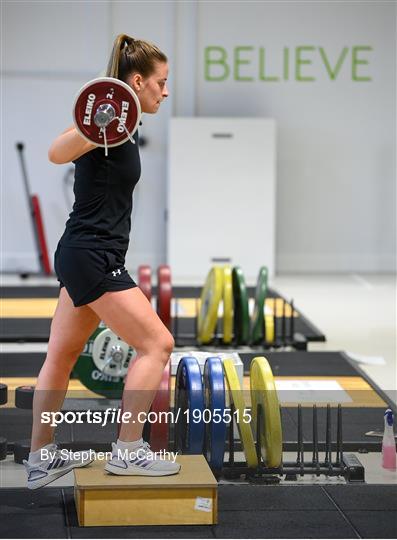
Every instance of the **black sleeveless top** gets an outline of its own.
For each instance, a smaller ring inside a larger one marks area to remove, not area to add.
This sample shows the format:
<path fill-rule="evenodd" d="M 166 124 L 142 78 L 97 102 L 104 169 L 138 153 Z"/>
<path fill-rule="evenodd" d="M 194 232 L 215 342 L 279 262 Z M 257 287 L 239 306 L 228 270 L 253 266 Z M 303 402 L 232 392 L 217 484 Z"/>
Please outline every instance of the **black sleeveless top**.
<path fill-rule="evenodd" d="M 96 148 L 85 154 L 73 162 L 75 166 L 75 178 L 74 187 L 75 201 L 60 242 L 60 246 L 97 249 L 104 249 L 109 248 L 127 250 L 131 225 L 131 214 L 133 205 L 132 196 L 134 189 L 140 178 L 141 168 L 138 144 L 138 131 L 132 136 L 137 144 L 132 144 L 129 140 L 122 145 L 108 149 L 108 157 L 105 157 L 105 148 Z"/>

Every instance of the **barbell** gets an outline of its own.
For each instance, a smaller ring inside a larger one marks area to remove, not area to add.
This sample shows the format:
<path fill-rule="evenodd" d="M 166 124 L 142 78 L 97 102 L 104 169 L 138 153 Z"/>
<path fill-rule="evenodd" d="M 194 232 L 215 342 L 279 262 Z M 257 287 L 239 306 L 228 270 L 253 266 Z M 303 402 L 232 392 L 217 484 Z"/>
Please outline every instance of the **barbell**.
<path fill-rule="evenodd" d="M 78 133 L 87 141 L 105 149 L 105 155 L 108 156 L 108 148 L 124 144 L 128 139 L 135 144 L 133 136 L 138 127 L 141 116 L 141 109 L 139 99 L 129 85 L 117 79 L 109 77 L 100 77 L 92 80 L 85 84 L 78 92 L 75 98 L 73 108 L 73 120 Z"/>

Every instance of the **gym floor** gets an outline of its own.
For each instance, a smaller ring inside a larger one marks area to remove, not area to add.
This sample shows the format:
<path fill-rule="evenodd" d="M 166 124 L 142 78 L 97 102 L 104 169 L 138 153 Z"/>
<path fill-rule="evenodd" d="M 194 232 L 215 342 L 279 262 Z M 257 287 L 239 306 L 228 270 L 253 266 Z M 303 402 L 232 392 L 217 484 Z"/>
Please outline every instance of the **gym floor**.
<path fill-rule="evenodd" d="M 357 360 L 361 369 L 396 403 L 397 390 L 396 341 L 396 281 L 394 275 L 359 275 L 355 274 L 335 275 L 285 275 L 275 277 L 269 284 L 286 298 L 293 298 L 302 313 L 316 325 L 326 335 L 327 341 L 323 343 L 309 343 L 308 351 L 348 351 L 350 357 Z M 254 519 L 253 506 L 247 508 L 247 525 L 244 529 L 243 501 L 252 501 L 251 489 L 262 489 L 265 498 L 268 491 L 274 496 L 274 486 L 248 486 L 242 481 L 220 481 L 219 498 L 220 525 L 208 529 L 200 527 L 186 529 L 162 528 L 146 537 L 175 537 L 185 533 L 185 537 L 336 537 L 389 538 L 396 537 L 397 530 L 396 509 L 396 498 L 397 472 L 384 470 L 381 466 L 381 453 L 369 453 L 358 456 L 365 469 L 366 483 L 374 492 L 370 503 L 361 492 L 358 498 L 365 505 L 355 508 L 344 505 L 338 494 L 338 485 L 346 483 L 344 479 L 323 477 L 317 478 L 305 477 L 294 482 L 281 481 L 281 486 L 305 484 L 303 497 L 313 497 L 315 501 L 325 495 L 333 503 L 334 512 L 338 511 L 344 524 L 339 531 L 332 527 L 327 512 L 330 508 L 317 508 L 325 520 L 322 528 L 311 522 L 314 513 L 307 514 L 305 519 L 293 518 L 291 511 L 304 509 L 295 507 L 296 495 L 289 492 L 292 499 L 285 498 L 278 508 L 280 521 L 273 516 L 268 530 L 263 531 L 263 522 L 253 523 L 248 527 L 249 520 Z M 67 526 L 64 532 L 59 534 L 53 529 L 54 537 L 81 537 L 81 529 L 75 528 L 71 512 L 73 475 L 69 474 L 45 488 L 49 496 L 59 492 L 67 519 Z M 1 494 L 5 504 L 12 488 L 23 488 L 25 484 L 24 469 L 9 456 L 6 461 L 0 462 Z M 2 286 L 21 285 L 51 285 L 56 283 L 54 279 L 33 278 L 23 281 L 17 276 L 3 275 Z M 2 343 L 2 351 L 45 351 L 45 343 L 22 344 Z M 241 506 L 234 509 L 230 507 L 229 489 L 234 489 L 230 484 L 241 484 Z M 112 537 L 119 536 L 118 530 L 94 529 L 91 534 L 96 537 Z M 142 528 L 135 534 L 129 526 L 125 537 L 144 537 Z M 230 529 L 221 532 L 223 513 L 228 513 L 227 519 Z M 282 511 L 288 512 L 292 523 L 285 528 L 282 524 L 285 516 Z M 376 500 L 380 501 L 380 493 L 389 502 L 376 507 Z M 12 537 L 13 527 L 6 525 L 6 537 Z M 295 454 L 285 453 L 285 460 L 294 459 Z M 319 493 L 309 493 L 310 489 L 321 489 L 321 497 Z M 18 497 L 19 490 L 12 489 L 13 498 Z M 23 537 L 15 529 L 13 537 Z M 308 509 L 316 510 L 308 501 Z M 268 509 L 263 502 L 262 510 Z M 91 537 L 86 532 L 83 537 Z"/>
<path fill-rule="evenodd" d="M 388 394 L 393 402 L 397 403 L 397 366 L 396 362 L 397 352 L 396 330 L 397 326 L 396 315 L 396 276 L 384 274 L 380 275 L 373 274 L 367 275 L 350 274 L 328 275 L 293 275 L 277 276 L 271 283 L 272 287 L 288 298 L 296 299 L 303 314 L 326 334 L 326 343 L 310 343 L 309 350 L 345 351 L 357 356 L 361 360 L 360 366 L 381 389 Z"/>
<path fill-rule="evenodd" d="M 327 275 L 306 274 L 294 275 L 275 276 L 269 285 L 286 298 L 293 298 L 302 313 L 326 334 L 326 343 L 310 343 L 309 350 L 348 351 L 360 359 L 360 366 L 379 387 L 388 394 L 393 402 L 397 403 L 396 327 L 396 277 L 391 274 L 373 274 L 367 275 L 349 274 Z M 57 285 L 56 278 L 34 277 L 24 280 L 16 275 L 6 274 L 1 276 L 2 286 L 12 286 Z M 17 344 L 22 350 L 41 351 L 46 349 L 40 344 Z M 2 344 L 4 352 L 9 347 L 16 348 L 11 344 Z M 173 285 L 188 285 L 183 282 Z"/>

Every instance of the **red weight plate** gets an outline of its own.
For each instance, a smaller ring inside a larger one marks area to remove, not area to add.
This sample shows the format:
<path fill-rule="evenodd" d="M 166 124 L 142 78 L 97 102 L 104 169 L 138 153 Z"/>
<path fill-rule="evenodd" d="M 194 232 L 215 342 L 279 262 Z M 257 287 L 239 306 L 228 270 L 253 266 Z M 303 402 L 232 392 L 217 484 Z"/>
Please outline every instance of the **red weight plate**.
<path fill-rule="evenodd" d="M 170 360 L 169 360 L 163 372 L 161 382 L 154 399 L 151 408 L 151 412 L 155 413 L 151 419 L 150 426 L 150 445 L 153 451 L 168 450 L 169 438 L 169 420 L 168 415 L 163 413 L 168 413 L 170 409 L 171 386 L 170 381 Z M 156 420 L 155 423 L 151 420 Z"/>
<path fill-rule="evenodd" d="M 132 136 L 139 124 L 141 113 L 140 103 L 137 97 L 129 85 L 117 79 L 105 77 L 95 79 L 89 82 L 80 89 L 75 99 L 73 110 L 74 121 L 76 128 L 83 138 L 101 147 L 105 147 L 105 143 L 103 133 L 100 127 L 95 124 L 94 119 L 96 112 L 101 105 L 109 105 L 113 108 L 116 118 L 107 125 L 106 130 L 107 147 L 112 147 L 123 143 L 129 138 L 122 124 Z"/>
<path fill-rule="evenodd" d="M 160 318 L 166 327 L 171 331 L 171 305 L 172 295 L 171 272 L 170 267 L 166 265 L 160 265 L 157 273 L 158 283 L 157 306 L 157 312 Z"/>
<path fill-rule="evenodd" d="M 138 269 L 138 285 L 150 302 L 151 300 L 152 291 L 151 280 L 151 267 L 147 265 L 141 265 Z"/>

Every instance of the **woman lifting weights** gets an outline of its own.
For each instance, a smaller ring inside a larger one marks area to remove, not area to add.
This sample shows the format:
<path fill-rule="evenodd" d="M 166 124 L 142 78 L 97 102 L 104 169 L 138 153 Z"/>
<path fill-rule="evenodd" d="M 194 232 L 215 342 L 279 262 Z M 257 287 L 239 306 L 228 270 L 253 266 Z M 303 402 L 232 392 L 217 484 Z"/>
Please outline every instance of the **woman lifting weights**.
<path fill-rule="evenodd" d="M 29 460 L 24 462 L 28 475 L 28 487 L 33 489 L 46 485 L 74 468 L 87 465 L 91 460 L 66 459 L 53 442 L 55 428 L 41 422 L 41 412 L 58 412 L 63 403 L 72 369 L 86 342 L 101 320 L 116 334 L 137 351 L 137 356 L 126 375 L 123 399 L 124 410 L 132 414 L 132 420 L 137 419 L 139 412 L 149 410 L 174 345 L 173 337 L 152 308 L 150 303 L 131 278 L 124 266 L 131 225 L 132 195 L 141 173 L 138 145 L 128 141 L 119 146 L 110 148 L 106 158 L 104 150 L 83 139 L 74 127 L 70 127 L 54 140 L 49 150 L 49 161 L 58 164 L 75 162 L 75 202 L 55 254 L 54 266 L 60 285 L 59 299 L 51 326 L 47 355 L 38 377 L 33 403 L 33 426 Z M 121 34 L 115 40 L 106 75 L 123 81 L 131 87 L 138 97 L 142 112 L 155 114 L 167 95 L 168 60 L 164 53 L 151 43 Z M 118 441 L 112 445 L 112 457 L 104 468 L 113 474 L 161 476 L 179 473 L 180 465 L 154 456 L 149 446 L 142 438 L 142 422 L 122 423 Z M 136 458 L 127 460 L 120 457 L 127 454 Z M 138 142 L 137 131 L 133 138 Z"/>

